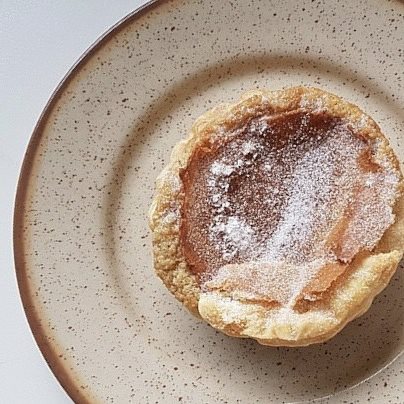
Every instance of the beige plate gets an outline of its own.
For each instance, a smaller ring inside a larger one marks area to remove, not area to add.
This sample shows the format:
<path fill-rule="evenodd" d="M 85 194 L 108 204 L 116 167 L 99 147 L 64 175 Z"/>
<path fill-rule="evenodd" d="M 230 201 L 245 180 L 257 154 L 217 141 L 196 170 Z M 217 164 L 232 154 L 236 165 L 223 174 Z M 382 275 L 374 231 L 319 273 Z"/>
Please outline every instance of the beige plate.
<path fill-rule="evenodd" d="M 32 330 L 42 351 L 62 385 L 76 402 L 132 403 L 248 403 L 291 402 L 329 396 L 326 402 L 404 402 L 404 356 L 399 356 L 404 346 L 404 273 L 401 267 L 387 289 L 377 298 L 371 310 L 326 344 L 297 349 L 268 348 L 249 340 L 227 338 L 193 317 L 176 302 L 153 273 L 147 215 L 156 176 L 167 162 L 172 146 L 185 135 L 196 117 L 219 102 L 235 100 L 245 90 L 259 87 L 276 88 L 300 84 L 319 86 L 356 103 L 377 120 L 397 151 L 403 158 L 404 99 L 403 76 L 404 50 L 404 4 L 397 1 L 368 0 L 278 1 L 177 1 L 155 3 L 129 16 L 101 39 L 74 67 L 52 97 L 35 130 L 26 155 L 19 184 L 15 212 L 15 259 L 22 298 Z"/>

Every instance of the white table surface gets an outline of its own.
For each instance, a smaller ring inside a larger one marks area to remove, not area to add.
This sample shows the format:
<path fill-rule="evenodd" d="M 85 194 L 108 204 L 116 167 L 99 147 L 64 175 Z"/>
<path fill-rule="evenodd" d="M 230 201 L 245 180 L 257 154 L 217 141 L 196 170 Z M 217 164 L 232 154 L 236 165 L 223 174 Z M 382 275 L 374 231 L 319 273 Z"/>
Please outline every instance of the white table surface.
<path fill-rule="evenodd" d="M 116 0 L 112 2 L 105 0 L 72 0 L 68 1 L 40 0 L 14 0 L 0 3 L 0 150 L 0 344 L 0 403 L 18 404 L 23 403 L 50 403 L 55 404 L 72 402 L 54 377 L 37 347 L 27 323 L 19 296 L 15 274 L 12 247 L 12 215 L 17 180 L 26 146 L 36 122 L 50 95 L 67 71 L 84 51 L 106 30 L 124 16 L 146 1 L 142 0 Z"/>

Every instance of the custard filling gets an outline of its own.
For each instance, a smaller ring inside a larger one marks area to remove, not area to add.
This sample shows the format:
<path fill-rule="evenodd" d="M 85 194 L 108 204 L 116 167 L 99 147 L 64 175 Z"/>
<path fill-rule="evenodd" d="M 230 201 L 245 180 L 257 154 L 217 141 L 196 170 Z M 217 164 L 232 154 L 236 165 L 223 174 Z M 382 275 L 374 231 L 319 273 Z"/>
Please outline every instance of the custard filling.
<path fill-rule="evenodd" d="M 262 115 L 248 120 L 237 128 L 198 145 L 191 156 L 186 167 L 180 174 L 183 186 L 184 200 L 181 209 L 180 235 L 183 252 L 190 269 L 197 277 L 203 291 L 218 291 L 239 300 L 294 307 L 299 300 L 315 301 L 346 271 L 352 261 L 359 253 L 372 250 L 387 229 L 394 221 L 393 206 L 396 199 L 400 179 L 391 162 L 378 156 L 378 141 L 358 136 L 348 122 L 323 112 L 297 110 L 273 116 Z"/>

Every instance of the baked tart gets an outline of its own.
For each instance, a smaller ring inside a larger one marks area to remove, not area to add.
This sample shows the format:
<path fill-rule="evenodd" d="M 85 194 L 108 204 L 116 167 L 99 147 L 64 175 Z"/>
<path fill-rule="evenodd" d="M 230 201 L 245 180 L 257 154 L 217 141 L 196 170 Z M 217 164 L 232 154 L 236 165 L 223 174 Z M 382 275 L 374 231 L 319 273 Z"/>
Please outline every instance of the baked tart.
<path fill-rule="evenodd" d="M 157 190 L 150 211 L 150 225 L 153 235 L 154 269 L 170 291 L 192 312 L 201 317 L 215 328 L 231 336 L 253 338 L 264 345 L 283 346 L 302 346 L 326 341 L 342 329 L 347 323 L 365 312 L 376 295 L 385 288 L 401 260 L 404 249 L 404 184 L 398 161 L 377 124 L 357 107 L 334 95 L 315 88 L 296 87 L 278 91 L 256 90 L 243 95 L 237 103 L 221 105 L 206 113 L 195 122 L 188 137 L 175 146 L 169 164 L 157 179 Z"/>

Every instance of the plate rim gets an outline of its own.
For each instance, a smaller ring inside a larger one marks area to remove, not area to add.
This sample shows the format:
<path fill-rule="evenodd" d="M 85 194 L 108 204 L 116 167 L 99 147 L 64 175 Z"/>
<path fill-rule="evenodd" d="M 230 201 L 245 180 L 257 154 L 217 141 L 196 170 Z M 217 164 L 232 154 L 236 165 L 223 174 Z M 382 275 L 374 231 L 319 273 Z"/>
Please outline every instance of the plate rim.
<path fill-rule="evenodd" d="M 76 60 L 64 75 L 50 95 L 38 118 L 27 143 L 21 163 L 16 187 L 13 210 L 12 240 L 13 246 L 14 264 L 18 289 L 24 312 L 28 322 L 31 333 L 42 355 L 54 376 L 70 398 L 76 403 L 90 403 L 94 402 L 89 396 L 92 390 L 88 389 L 88 395 L 80 383 L 80 376 L 74 376 L 70 369 L 55 351 L 53 344 L 48 342 L 40 322 L 41 315 L 36 312 L 30 292 L 30 282 L 26 275 L 26 271 L 29 266 L 25 261 L 24 254 L 26 250 L 26 244 L 23 239 L 26 208 L 27 194 L 32 176 L 30 172 L 43 134 L 43 129 L 47 123 L 57 103 L 70 83 L 74 80 L 91 59 L 96 52 L 100 49 L 113 37 L 132 23 L 154 9 L 164 4 L 175 2 L 168 0 L 148 0 L 139 7 L 128 13 L 103 32 Z M 369 379 L 387 367 L 389 362 L 377 372 L 358 384 Z M 328 397 L 320 397 L 313 400 L 322 400 Z M 356 383 L 348 389 L 356 388 Z"/>
<path fill-rule="evenodd" d="M 99 36 L 78 58 L 64 75 L 50 95 L 36 123 L 26 146 L 19 171 L 14 200 L 12 218 L 12 243 L 15 273 L 19 295 L 28 324 L 29 329 L 40 352 L 58 383 L 75 403 L 93 403 L 90 399 L 71 372 L 64 364 L 52 345 L 47 341 L 46 336 L 42 329 L 39 313 L 36 312 L 31 298 L 29 281 L 26 275 L 27 264 L 24 258 L 25 244 L 22 236 L 24 231 L 26 199 L 30 178 L 30 172 L 34 162 L 34 158 L 42 137 L 43 129 L 56 104 L 69 84 L 85 66 L 94 54 L 110 39 L 122 30 L 129 24 L 135 21 L 155 8 L 167 2 L 167 0 L 147 0 L 146 2 L 121 18 Z"/>

